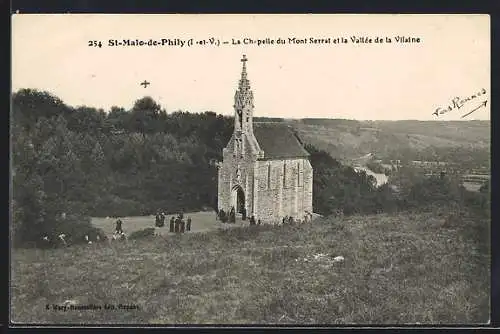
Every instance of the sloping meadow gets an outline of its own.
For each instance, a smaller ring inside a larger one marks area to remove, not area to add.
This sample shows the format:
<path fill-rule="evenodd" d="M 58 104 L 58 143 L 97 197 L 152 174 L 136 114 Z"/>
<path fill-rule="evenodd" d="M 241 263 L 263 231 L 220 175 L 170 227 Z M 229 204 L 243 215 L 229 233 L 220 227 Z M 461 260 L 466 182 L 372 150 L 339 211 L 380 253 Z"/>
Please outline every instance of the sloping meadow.
<path fill-rule="evenodd" d="M 443 217 L 430 213 L 394 215 L 357 216 L 320 219 L 311 224 L 296 226 L 252 226 L 202 233 L 196 233 L 166 237 L 158 236 L 125 242 L 103 243 L 52 250 L 15 250 L 12 255 L 11 318 L 13 322 L 62 323 L 132 324 L 388 324 L 420 323 L 427 324 L 486 323 L 489 318 L 490 271 L 488 222 L 467 218 L 462 225 L 448 228 L 442 227 Z M 87 305 L 89 309 L 75 309 L 79 305 Z M 59 305 L 68 305 L 65 312 Z"/>

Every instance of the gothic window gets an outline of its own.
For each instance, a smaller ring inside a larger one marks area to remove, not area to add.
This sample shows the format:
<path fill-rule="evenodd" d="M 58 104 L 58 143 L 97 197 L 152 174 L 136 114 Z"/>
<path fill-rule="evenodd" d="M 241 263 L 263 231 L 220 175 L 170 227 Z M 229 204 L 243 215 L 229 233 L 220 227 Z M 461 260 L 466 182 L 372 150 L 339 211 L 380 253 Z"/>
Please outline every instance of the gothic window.
<path fill-rule="evenodd" d="M 237 111 L 240 128 L 242 125 L 242 111 L 240 110 Z"/>
<path fill-rule="evenodd" d="M 271 172 L 271 166 L 269 163 L 267 173 L 267 188 L 270 189 Z"/>
<path fill-rule="evenodd" d="M 249 117 L 247 117 L 246 120 L 247 124 L 249 121 Z"/>
<path fill-rule="evenodd" d="M 241 172 L 239 164 L 237 167 L 236 176 L 238 182 L 242 181 L 241 180 Z"/>

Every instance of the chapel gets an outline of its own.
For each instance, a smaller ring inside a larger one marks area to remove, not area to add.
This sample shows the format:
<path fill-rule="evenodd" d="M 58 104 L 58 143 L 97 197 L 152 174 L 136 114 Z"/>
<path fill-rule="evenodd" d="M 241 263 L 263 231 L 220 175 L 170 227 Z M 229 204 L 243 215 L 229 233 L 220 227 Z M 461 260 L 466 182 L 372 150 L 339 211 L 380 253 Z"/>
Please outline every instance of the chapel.
<path fill-rule="evenodd" d="M 309 160 L 309 154 L 303 146 L 300 140 L 290 126 L 279 122 L 253 122 L 254 98 L 247 75 L 246 65 L 248 60 L 243 54 L 241 77 L 234 98 L 234 131 L 227 145 L 223 150 L 223 161 L 219 164 L 218 177 L 218 210 L 222 209 L 227 213 L 233 208 L 238 215 L 245 210 L 247 218 L 252 216 L 264 223 L 273 223 L 280 222 L 286 216 L 301 219 L 312 213 L 313 170 Z"/>

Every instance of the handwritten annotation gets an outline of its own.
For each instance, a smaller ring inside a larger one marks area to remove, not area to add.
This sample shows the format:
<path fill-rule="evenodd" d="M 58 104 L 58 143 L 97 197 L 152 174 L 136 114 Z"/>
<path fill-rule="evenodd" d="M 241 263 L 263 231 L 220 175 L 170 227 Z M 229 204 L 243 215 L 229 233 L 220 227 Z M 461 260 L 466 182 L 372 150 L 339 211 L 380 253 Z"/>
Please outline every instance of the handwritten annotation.
<path fill-rule="evenodd" d="M 445 114 L 454 110 L 459 110 L 465 106 L 471 104 L 468 102 L 478 100 L 482 96 L 486 95 L 486 89 L 482 88 L 481 90 L 475 93 L 465 97 L 454 97 L 447 106 L 443 107 L 437 107 L 433 113 L 436 117 Z M 487 100 L 484 100 L 475 108 L 471 111 L 463 115 L 461 118 L 463 118 L 471 114 L 482 107 L 486 107 L 487 103 Z"/>

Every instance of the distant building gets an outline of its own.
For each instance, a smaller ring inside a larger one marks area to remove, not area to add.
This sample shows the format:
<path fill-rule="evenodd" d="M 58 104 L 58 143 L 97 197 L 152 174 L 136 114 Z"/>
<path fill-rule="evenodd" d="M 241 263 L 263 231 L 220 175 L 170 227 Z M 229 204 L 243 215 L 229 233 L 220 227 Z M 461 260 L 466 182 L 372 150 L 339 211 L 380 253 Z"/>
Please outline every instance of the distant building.
<path fill-rule="evenodd" d="M 246 66 L 247 57 L 243 56 L 243 63 L 241 77 L 234 98 L 235 117 L 233 134 L 223 152 L 223 162 L 219 165 L 218 184 L 218 208 L 228 212 L 234 207 L 236 213 L 241 213 L 245 208 L 247 217 L 252 216 L 264 222 L 273 222 L 280 221 L 285 215 L 301 218 L 308 212 L 312 213 L 313 170 L 309 160 L 309 154 L 289 126 L 278 123 L 253 123 L 253 95 L 247 75 Z"/>
<path fill-rule="evenodd" d="M 411 162 L 413 166 L 422 167 L 430 167 L 441 166 L 445 166 L 449 164 L 445 162 L 433 161 L 423 161 L 415 160 Z"/>

